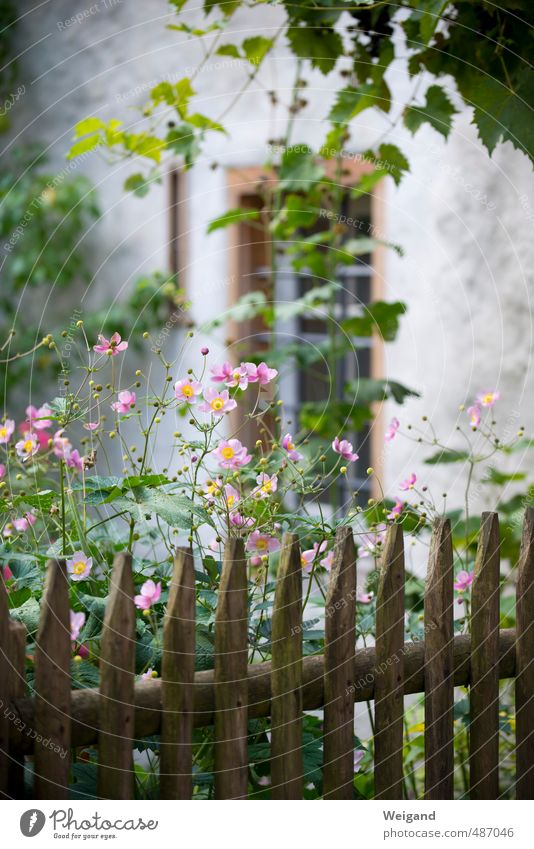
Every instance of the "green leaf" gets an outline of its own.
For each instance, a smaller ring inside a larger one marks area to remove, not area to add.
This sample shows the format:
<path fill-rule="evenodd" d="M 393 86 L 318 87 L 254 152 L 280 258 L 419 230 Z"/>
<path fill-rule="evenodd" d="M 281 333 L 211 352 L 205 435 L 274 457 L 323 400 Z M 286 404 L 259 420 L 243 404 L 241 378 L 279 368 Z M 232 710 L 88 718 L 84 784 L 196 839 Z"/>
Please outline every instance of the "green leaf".
<path fill-rule="evenodd" d="M 101 139 L 99 135 L 95 134 L 89 136 L 74 143 L 67 154 L 67 159 L 70 160 L 75 158 L 89 151 L 94 149 L 101 144 Z"/>
<path fill-rule="evenodd" d="M 380 84 L 370 83 L 363 84 L 357 88 L 350 86 L 337 92 L 336 99 L 327 118 L 334 123 L 345 124 L 362 112 L 366 109 L 376 107 L 388 113 L 390 106 L 390 91 L 383 80 Z"/>
<path fill-rule="evenodd" d="M 441 16 L 450 2 L 450 0 L 410 0 L 410 4 L 415 10 L 412 14 L 411 19 L 419 22 L 419 29 L 421 41 L 426 45 L 433 36 Z"/>
<path fill-rule="evenodd" d="M 233 58 L 240 59 L 242 58 L 241 54 L 237 46 L 233 44 L 224 44 L 219 47 L 216 52 L 217 55 L 229 56 Z"/>
<path fill-rule="evenodd" d="M 296 191 L 305 192 L 310 191 L 323 176 L 324 170 L 315 160 L 315 156 L 312 150 L 306 145 L 289 146 L 283 153 L 279 175 L 281 189 L 287 191 Z"/>
<path fill-rule="evenodd" d="M 154 513 L 164 520 L 170 526 L 188 530 L 191 526 L 194 517 L 204 523 L 211 524 L 210 517 L 202 507 L 198 506 L 185 496 L 170 494 L 157 489 L 148 489 L 144 487 L 132 489 L 131 496 L 120 496 L 113 500 L 114 508 L 120 511 L 127 510 L 139 521 L 144 522 L 148 516 Z"/>
<path fill-rule="evenodd" d="M 250 210 L 242 208 L 234 208 L 215 219 L 211 221 L 207 229 L 208 234 L 228 226 L 245 221 L 256 220 L 261 216 L 258 210 Z"/>
<path fill-rule="evenodd" d="M 318 69 L 324 74 L 328 74 L 335 67 L 337 60 L 343 53 L 343 42 L 341 37 L 333 28 L 322 26 L 314 28 L 307 26 L 293 26 L 288 29 L 287 35 L 290 46 L 294 54 L 303 59 L 309 59 L 313 67 Z"/>
<path fill-rule="evenodd" d="M 150 181 L 146 179 L 142 173 L 136 173 L 129 176 L 124 183 L 124 189 L 127 191 L 131 191 L 139 197 L 143 197 L 148 193 L 150 185 Z"/>
<path fill-rule="evenodd" d="M 74 138 L 78 139 L 86 135 L 96 133 L 107 126 L 101 119 L 91 116 L 79 122 L 75 126 L 75 131 Z"/>
<path fill-rule="evenodd" d="M 520 85 L 512 92 L 505 83 L 487 76 L 475 75 L 467 87 L 469 100 L 474 107 L 473 123 L 477 126 L 480 138 L 491 154 L 500 141 L 511 141 L 514 147 L 534 158 L 534 124 L 532 117 L 534 106 L 534 90 L 531 73 L 522 75 Z"/>
<path fill-rule="evenodd" d="M 385 341 L 393 341 L 398 331 L 400 318 L 406 311 L 406 305 L 401 302 L 390 302 L 376 301 L 365 307 L 362 315 L 344 320 L 340 325 L 345 332 L 358 337 L 370 337 L 377 331 Z"/>
<path fill-rule="evenodd" d="M 522 481 L 526 479 L 526 474 L 521 472 L 510 473 L 502 472 L 493 467 L 491 467 L 487 472 L 486 476 L 481 482 L 496 485 L 502 485 L 511 482 Z"/>
<path fill-rule="evenodd" d="M 427 90 L 425 105 L 409 107 L 404 111 L 404 124 L 413 135 L 420 128 L 423 123 L 427 122 L 437 131 L 447 138 L 451 129 L 452 121 L 452 117 L 457 111 L 441 87 L 437 85 L 433 85 Z"/>
<path fill-rule="evenodd" d="M 463 451 L 458 451 L 447 449 L 443 449 L 436 454 L 424 460 L 424 462 L 430 465 L 447 464 L 467 461 L 470 457 L 470 453 Z"/>
<path fill-rule="evenodd" d="M 36 633 L 38 627 L 40 614 L 40 607 L 36 599 L 31 597 L 20 606 L 11 611 L 11 616 L 24 624 L 30 636 Z"/>
<path fill-rule="evenodd" d="M 243 41 L 242 46 L 243 51 L 248 61 L 254 65 L 259 65 L 271 48 L 275 40 L 259 36 L 254 36 Z"/>

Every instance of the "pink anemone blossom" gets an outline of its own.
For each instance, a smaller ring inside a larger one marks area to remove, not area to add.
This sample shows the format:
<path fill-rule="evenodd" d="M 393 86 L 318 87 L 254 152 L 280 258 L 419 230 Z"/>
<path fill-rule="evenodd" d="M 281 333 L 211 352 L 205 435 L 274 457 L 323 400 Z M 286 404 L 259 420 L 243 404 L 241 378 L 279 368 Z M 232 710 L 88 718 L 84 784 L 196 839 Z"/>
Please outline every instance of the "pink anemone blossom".
<path fill-rule="evenodd" d="M 236 506 L 240 499 L 240 493 L 230 484 L 226 484 L 224 487 L 224 493 L 226 505 L 229 510 L 233 510 Z"/>
<path fill-rule="evenodd" d="M 93 350 L 98 353 L 106 354 L 112 356 L 116 356 L 121 352 L 125 351 L 128 347 L 128 342 L 122 340 L 119 333 L 115 332 L 108 341 L 102 334 L 98 335 L 99 344 L 93 346 Z"/>
<path fill-rule="evenodd" d="M 396 499 L 395 504 L 391 511 L 386 517 L 393 520 L 397 518 L 402 512 L 404 504 L 400 499 Z"/>
<path fill-rule="evenodd" d="M 36 523 L 37 517 L 33 514 L 28 512 L 22 517 L 14 519 L 12 524 L 16 531 L 20 533 L 25 532 L 28 528 Z"/>
<path fill-rule="evenodd" d="M 280 541 L 275 537 L 269 534 L 263 533 L 258 530 L 253 530 L 249 536 L 246 543 L 246 550 L 254 552 L 258 555 L 266 555 L 272 552 L 277 551 L 280 547 Z"/>
<path fill-rule="evenodd" d="M 144 610 L 149 610 L 151 606 L 159 601 L 161 595 L 162 587 L 161 582 L 156 583 L 151 579 L 144 582 L 141 588 L 140 594 L 134 596 L 134 602 L 137 608 Z"/>
<path fill-rule="evenodd" d="M 354 773 L 358 773 L 361 768 L 361 762 L 365 756 L 365 750 L 355 750 L 354 753 L 353 763 Z"/>
<path fill-rule="evenodd" d="M 266 473 L 261 473 L 255 478 L 258 485 L 251 494 L 258 498 L 266 498 L 277 491 L 278 482 L 278 478 L 276 474 L 270 475 Z"/>
<path fill-rule="evenodd" d="M 282 445 L 283 449 L 287 451 L 290 460 L 297 462 L 303 458 L 303 455 L 299 453 L 296 449 L 294 444 L 292 435 L 288 433 L 284 437 L 282 441 Z"/>
<path fill-rule="evenodd" d="M 251 456 L 247 451 L 246 447 L 242 445 L 240 441 L 236 439 L 231 439 L 227 440 L 221 440 L 212 454 L 218 461 L 221 468 L 231 469 L 236 470 L 250 462 Z"/>
<path fill-rule="evenodd" d="M 249 382 L 256 382 L 262 385 L 266 385 L 278 375 L 278 371 L 276 369 L 268 367 L 265 362 L 261 362 L 256 368 L 251 364 L 247 363 L 247 367 L 251 365 L 255 371 L 251 371 L 249 378 Z"/>
<path fill-rule="evenodd" d="M 83 551 L 78 551 L 73 554 L 71 558 L 67 560 L 67 571 L 73 581 L 78 581 L 83 580 L 89 577 L 92 569 L 92 558 L 87 556 Z"/>
<path fill-rule="evenodd" d="M 320 544 L 314 543 L 312 549 L 306 550 L 301 553 L 301 564 L 303 571 L 308 573 L 311 572 L 313 565 L 319 554 L 323 553 L 327 545 L 327 541 L 323 540 Z"/>
<path fill-rule="evenodd" d="M 119 414 L 124 414 L 129 412 L 135 406 L 136 400 L 136 393 L 126 390 L 118 392 L 118 401 L 111 404 L 112 409 Z"/>
<path fill-rule="evenodd" d="M 47 430 L 33 430 L 33 424 L 28 421 L 24 421 L 19 424 L 19 430 L 24 437 L 28 434 L 33 434 L 37 439 L 40 451 L 48 449 L 51 437 Z"/>
<path fill-rule="evenodd" d="M 84 626 L 86 617 L 85 613 L 81 612 L 76 612 L 70 609 L 70 631 L 71 641 L 75 642 L 78 638 L 81 630 Z"/>
<path fill-rule="evenodd" d="M 340 440 L 337 436 L 332 443 L 332 448 L 334 452 L 342 456 L 345 461 L 350 462 L 356 461 L 358 459 L 358 455 L 355 453 L 353 453 L 353 448 L 352 444 L 345 439 Z"/>
<path fill-rule="evenodd" d="M 39 451 L 39 441 L 36 435 L 30 432 L 24 438 L 16 443 L 16 452 L 20 459 L 25 462 L 33 456 Z"/>
<path fill-rule="evenodd" d="M 461 570 L 456 577 L 456 580 L 453 586 L 457 591 L 462 592 L 466 591 L 471 585 L 473 581 L 474 576 L 474 572 L 468 572 L 464 570 Z"/>
<path fill-rule="evenodd" d="M 5 478 L 6 471 L 6 467 L 5 465 L 0 463 L 0 478 L 1 480 L 4 476 Z"/>
<path fill-rule="evenodd" d="M 415 473 L 411 473 L 408 478 L 403 481 L 399 484 L 399 489 L 402 491 L 412 490 L 417 480 L 417 477 Z"/>
<path fill-rule="evenodd" d="M 239 367 L 232 370 L 231 377 L 225 379 L 224 382 L 227 387 L 237 387 L 242 390 L 245 390 L 250 382 L 254 382 L 254 376 L 257 368 L 251 363 L 241 363 Z M 230 364 L 225 363 L 223 368 Z"/>
<path fill-rule="evenodd" d="M 38 408 L 31 405 L 26 408 L 26 413 L 29 424 L 36 430 L 43 430 L 52 426 L 52 421 L 49 417 L 52 411 L 47 403 Z"/>
<path fill-rule="evenodd" d="M 394 439 L 398 430 L 400 426 L 400 421 L 395 416 L 391 421 L 387 429 L 384 437 L 386 441 L 390 441 Z"/>
<path fill-rule="evenodd" d="M 467 409 L 467 413 L 469 417 L 469 422 L 471 426 L 476 428 L 480 426 L 481 418 L 481 408 L 477 405 L 473 405 Z"/>
<path fill-rule="evenodd" d="M 218 391 L 212 387 L 209 387 L 204 390 L 203 394 L 204 402 L 200 404 L 198 409 L 203 412 L 207 412 L 216 415 L 221 416 L 237 407 L 237 402 L 229 397 L 228 390 Z"/>
<path fill-rule="evenodd" d="M 15 429 L 15 424 L 14 420 L 7 419 L 2 423 L 0 425 L 0 444 L 7 444 L 9 441 Z"/>
<path fill-rule="evenodd" d="M 198 396 L 202 393 L 202 387 L 199 382 L 188 379 L 183 379 L 177 381 L 174 385 L 174 393 L 177 400 L 191 404 L 195 404 Z"/>
<path fill-rule="evenodd" d="M 480 404 L 483 408 L 489 408 L 493 407 L 496 402 L 500 399 L 500 393 L 497 391 L 486 391 L 478 394 L 476 399 L 476 403 Z"/>
<path fill-rule="evenodd" d="M 224 382 L 233 381 L 234 379 L 235 372 L 239 372 L 239 369 L 234 369 L 229 361 L 225 361 L 222 365 L 218 365 L 211 367 L 212 381 L 217 382 Z"/>

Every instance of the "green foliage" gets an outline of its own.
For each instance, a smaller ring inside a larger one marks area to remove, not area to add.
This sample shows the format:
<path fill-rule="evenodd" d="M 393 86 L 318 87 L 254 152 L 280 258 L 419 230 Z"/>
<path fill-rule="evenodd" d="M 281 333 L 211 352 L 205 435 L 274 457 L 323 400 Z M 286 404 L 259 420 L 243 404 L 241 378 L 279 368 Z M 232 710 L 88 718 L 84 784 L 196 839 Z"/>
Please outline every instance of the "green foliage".
<path fill-rule="evenodd" d="M 413 106 L 406 109 L 404 115 L 404 122 L 407 128 L 414 134 L 425 121 L 446 138 L 448 137 L 452 124 L 452 117 L 456 110 L 443 90 L 438 85 L 433 85 L 427 91 L 425 104 L 421 106 Z"/>

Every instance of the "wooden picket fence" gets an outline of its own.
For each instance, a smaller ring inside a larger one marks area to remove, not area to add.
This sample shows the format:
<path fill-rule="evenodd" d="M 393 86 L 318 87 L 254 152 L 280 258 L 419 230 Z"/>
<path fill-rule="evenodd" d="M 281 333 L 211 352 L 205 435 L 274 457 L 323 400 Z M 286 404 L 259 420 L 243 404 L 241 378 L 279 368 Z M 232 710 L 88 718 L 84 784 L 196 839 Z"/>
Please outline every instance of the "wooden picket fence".
<path fill-rule="evenodd" d="M 282 545 L 272 622 L 272 661 L 248 666 L 247 569 L 242 539 L 230 540 L 225 551 L 216 615 L 214 671 L 195 672 L 195 581 L 193 556 L 186 548 L 177 552 L 164 625 L 162 678 L 135 682 L 135 607 L 130 554 L 120 554 L 115 561 L 102 633 L 99 689 L 71 690 L 69 670 L 71 655 L 68 584 L 63 561 L 50 561 L 34 651 L 35 695 L 28 698 L 24 680 L 25 628 L 9 618 L 5 587 L 1 587 L 0 606 L 0 795 L 10 798 L 23 796 L 24 757 L 34 756 L 34 799 L 67 799 L 71 749 L 98 744 L 98 797 L 130 800 L 134 795 L 133 751 L 137 738 L 160 734 L 160 796 L 169 799 L 191 799 L 193 788 L 192 739 L 194 726 L 215 726 L 215 797 L 221 799 L 246 798 L 248 785 L 247 724 L 250 718 L 271 716 L 271 798 L 298 799 L 303 797 L 302 710 L 324 709 L 324 799 L 353 799 L 354 702 L 372 699 L 375 705 L 375 799 L 401 799 L 403 795 L 403 695 L 425 693 L 425 799 L 447 799 L 453 796 L 453 718 L 454 686 L 470 686 L 470 797 L 478 800 L 499 797 L 499 679 L 515 678 L 516 732 L 516 797 L 534 799 L 534 509 L 526 509 L 517 579 L 517 630 L 499 630 L 499 530 L 497 514 L 483 514 L 472 593 L 472 635 L 453 635 L 453 555 L 449 521 L 437 520 L 432 532 L 425 599 L 425 639 L 405 644 L 404 564 L 403 533 L 399 524 L 389 529 L 383 555 L 377 600 L 376 646 L 355 649 L 356 556 L 352 532 L 347 526 L 338 529 L 325 612 L 325 654 L 302 658 L 302 572 L 298 537 L 287 534 Z"/>

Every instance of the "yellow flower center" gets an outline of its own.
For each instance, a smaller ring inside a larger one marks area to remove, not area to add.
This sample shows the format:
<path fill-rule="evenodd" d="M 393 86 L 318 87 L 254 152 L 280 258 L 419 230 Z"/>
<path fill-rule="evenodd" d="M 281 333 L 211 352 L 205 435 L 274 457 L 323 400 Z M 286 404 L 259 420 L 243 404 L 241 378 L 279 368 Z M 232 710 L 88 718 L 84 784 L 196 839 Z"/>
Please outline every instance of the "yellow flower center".
<path fill-rule="evenodd" d="M 1 428 L 0 429 L 0 437 L 4 438 L 7 437 L 7 428 L 3 427 Z"/>
<path fill-rule="evenodd" d="M 266 493 L 270 492 L 272 489 L 272 483 L 271 481 L 267 481 L 262 485 L 261 490 Z"/>
<path fill-rule="evenodd" d="M 493 398 L 493 394 L 491 393 L 486 393 L 483 397 L 483 403 L 485 404 L 489 404 L 492 402 Z"/>
<path fill-rule="evenodd" d="M 214 411 L 220 411 L 224 406 L 224 401 L 222 398 L 218 397 L 211 402 L 211 406 Z"/>
<path fill-rule="evenodd" d="M 267 549 L 268 545 L 266 540 L 264 539 L 258 539 L 256 545 L 257 550 L 263 550 Z"/>
<path fill-rule="evenodd" d="M 229 460 L 233 458 L 235 453 L 233 448 L 229 446 L 225 446 L 221 451 L 221 455 L 225 460 Z"/>
<path fill-rule="evenodd" d="M 83 561 L 77 561 L 73 566 L 73 573 L 77 575 L 83 574 L 86 568 L 86 563 Z"/>
<path fill-rule="evenodd" d="M 233 495 L 229 495 L 227 498 L 227 505 L 230 509 L 234 504 L 235 500 L 235 496 Z"/>
<path fill-rule="evenodd" d="M 34 444 L 32 440 L 25 440 L 23 447 L 24 452 L 27 453 L 31 453 L 34 447 Z"/>
<path fill-rule="evenodd" d="M 294 444 L 292 442 L 288 442 L 287 446 L 287 450 L 293 451 L 295 448 Z"/>
<path fill-rule="evenodd" d="M 189 385 L 184 385 L 182 388 L 182 394 L 186 397 L 192 397 L 193 393 L 193 388 Z"/>

